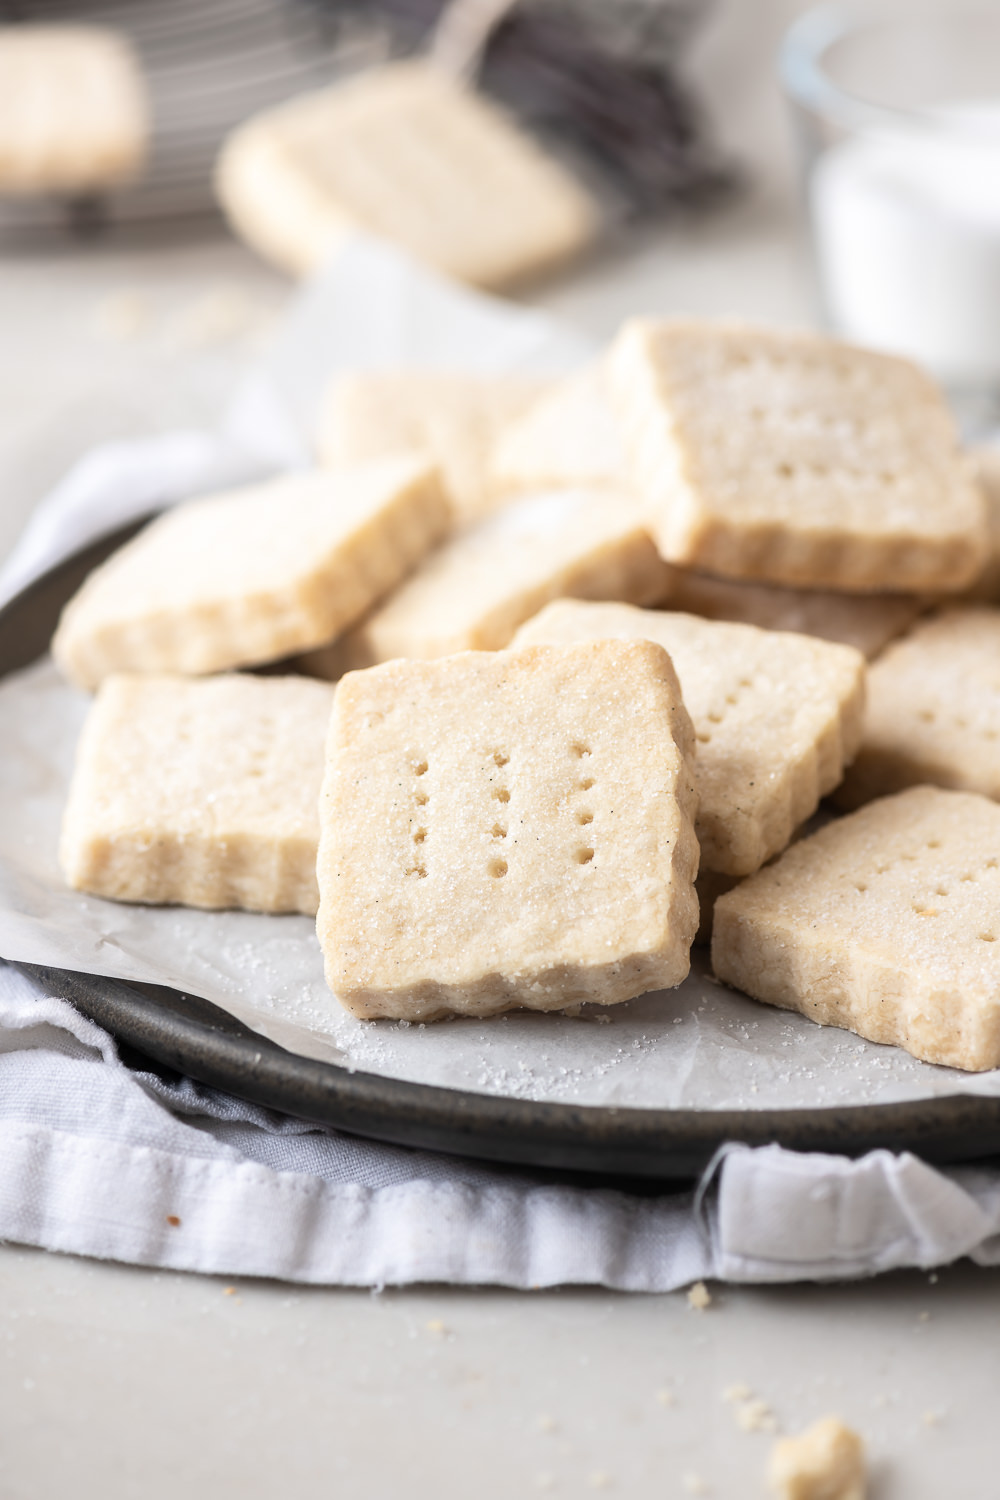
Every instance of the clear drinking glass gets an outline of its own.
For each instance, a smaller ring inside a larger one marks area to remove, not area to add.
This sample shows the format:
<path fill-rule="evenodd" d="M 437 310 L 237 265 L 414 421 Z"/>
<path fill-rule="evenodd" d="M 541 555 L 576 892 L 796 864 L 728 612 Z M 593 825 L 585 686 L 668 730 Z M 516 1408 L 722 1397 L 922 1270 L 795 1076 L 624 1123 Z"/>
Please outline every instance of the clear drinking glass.
<path fill-rule="evenodd" d="M 825 313 L 832 330 L 854 341 L 920 360 L 947 387 L 972 425 L 996 416 L 1000 403 L 1000 5 L 959 1 L 933 12 L 873 16 L 872 9 L 833 5 L 807 12 L 787 34 L 781 57 L 782 81 L 792 106 L 801 151 L 804 187 Z"/>

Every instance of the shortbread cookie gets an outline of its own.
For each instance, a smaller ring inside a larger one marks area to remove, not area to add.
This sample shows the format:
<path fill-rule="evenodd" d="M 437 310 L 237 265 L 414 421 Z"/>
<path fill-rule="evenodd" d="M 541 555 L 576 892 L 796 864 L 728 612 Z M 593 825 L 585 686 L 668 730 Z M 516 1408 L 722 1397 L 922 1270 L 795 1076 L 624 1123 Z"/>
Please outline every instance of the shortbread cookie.
<path fill-rule="evenodd" d="M 563 486 L 611 485 L 621 488 L 627 477 L 625 456 L 606 386 L 605 366 L 599 362 L 559 383 L 549 394 L 542 396 L 497 439 L 491 458 L 488 477 L 491 488 L 500 495 Z"/>
<path fill-rule="evenodd" d="M 769 1487 L 774 1500 L 865 1500 L 867 1473 L 864 1444 L 860 1436 L 836 1417 L 830 1416 L 816 1422 L 802 1432 L 776 1441 L 772 1449 L 768 1471 Z"/>
<path fill-rule="evenodd" d="M 680 982 L 689 971 L 689 950 L 699 917 L 693 888 L 698 851 L 691 824 L 696 798 L 689 765 L 692 731 L 667 653 L 650 642 L 606 642 L 556 649 L 464 654 L 433 662 L 396 662 L 345 677 L 338 689 L 321 804 L 318 929 L 329 985 L 357 1016 L 430 1020 L 450 1012 L 486 1016 L 517 1006 L 552 1011 L 582 1002 L 610 1004 Z"/>
<path fill-rule="evenodd" d="M 890 647 L 869 669 L 864 731 L 858 755 L 837 796 L 841 805 L 850 807 L 918 783 L 978 792 L 1000 801 L 1000 610 L 987 606 L 953 607 L 918 623 L 910 634 Z"/>
<path fill-rule="evenodd" d="M 724 576 L 764 580 L 793 586 L 911 593 L 958 590 L 972 582 L 989 552 L 985 507 L 942 395 L 921 371 L 905 360 L 856 348 L 818 336 L 732 325 L 677 321 L 629 324 L 616 341 L 610 360 L 611 384 L 636 486 L 661 553 L 670 561 Z"/>
<path fill-rule="evenodd" d="M 305 669 L 327 677 L 397 657 L 431 658 L 469 649 L 496 650 L 507 645 L 518 625 L 558 595 L 649 603 L 662 597 L 667 573 L 629 495 L 611 491 L 566 490 L 531 496 L 497 513 L 440 547 L 378 608 L 328 650 L 311 654 L 303 663 Z"/>
<path fill-rule="evenodd" d="M 416 258 L 452 276 L 482 286 L 498 286 L 553 265 L 578 252 L 594 235 L 599 221 L 594 203 L 573 177 L 544 152 L 497 106 L 423 62 L 408 61 L 374 69 L 327 89 L 294 99 L 243 124 L 226 142 L 217 169 L 217 192 L 234 229 L 265 257 L 297 276 L 315 269 L 351 230 L 365 230 L 395 241 Z"/>
<path fill-rule="evenodd" d="M 929 606 L 929 601 L 921 596 L 898 594 L 856 594 L 827 590 L 805 590 L 720 578 L 688 569 L 674 568 L 665 601 L 669 607 L 713 619 L 738 621 L 770 630 L 796 632 L 851 646 L 870 659 L 878 655 L 890 641 L 903 633 Z"/>
<path fill-rule="evenodd" d="M 315 871 L 319 827 L 318 804 L 333 689 L 327 685 L 291 677 L 231 675 L 205 679 L 120 675 L 107 678 L 92 706 L 81 737 L 61 838 L 60 859 L 68 883 L 77 889 L 121 901 L 313 914 L 319 902 Z"/>
<path fill-rule="evenodd" d="M 447 529 L 450 511 L 436 472 L 422 461 L 399 459 L 333 474 L 320 472 L 292 476 L 182 504 L 161 516 L 93 573 L 63 611 L 52 652 L 63 671 L 80 686 L 92 688 L 113 671 L 166 671 L 196 674 L 271 660 L 327 642 L 384 594 Z"/>
<path fill-rule="evenodd" d="M 712 963 L 719 978 L 761 1001 L 801 1012 L 818 1023 L 842 1026 L 876 1042 L 895 1044 L 927 1061 L 975 1071 L 1000 1066 L 1000 806 L 978 795 L 920 786 L 878 801 L 823 828 L 715 902 Z"/>
<path fill-rule="evenodd" d="M 145 160 L 149 131 L 149 103 L 140 64 L 124 34 L 103 26 L 21 23 L 0 27 L 0 194 L 21 196 L 50 193 L 82 195 L 113 187 L 135 176 Z"/>
<path fill-rule="evenodd" d="M 864 697 L 864 659 L 851 648 L 790 633 L 771 632 L 736 623 L 710 621 L 680 613 L 560 600 L 526 623 L 515 636 L 515 646 L 610 638 L 646 638 L 660 643 L 671 656 L 697 736 L 698 830 L 702 869 L 737 876 L 751 873 L 788 844 L 797 826 L 813 813 L 821 797 L 837 785 L 860 739 Z"/>
<path fill-rule="evenodd" d="M 319 463 L 332 468 L 373 460 L 407 451 L 420 453 L 439 467 L 458 524 L 477 519 L 497 504 L 486 481 L 486 467 L 497 436 L 518 418 L 551 383 L 536 378 L 511 376 L 488 377 L 421 370 L 361 372 L 336 378 L 330 385 L 322 405 L 316 439 Z"/>

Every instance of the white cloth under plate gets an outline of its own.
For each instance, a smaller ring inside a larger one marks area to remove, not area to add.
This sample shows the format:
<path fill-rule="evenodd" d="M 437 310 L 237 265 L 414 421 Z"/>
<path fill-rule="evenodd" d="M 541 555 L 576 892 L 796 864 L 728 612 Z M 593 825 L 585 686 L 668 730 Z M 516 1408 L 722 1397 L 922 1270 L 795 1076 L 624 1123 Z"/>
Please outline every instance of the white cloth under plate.
<path fill-rule="evenodd" d="M 938 1172 L 912 1156 L 875 1152 L 858 1162 L 781 1150 L 731 1148 L 722 1155 L 706 1193 L 647 1196 L 567 1186 L 446 1156 L 368 1142 L 275 1114 L 185 1079 L 175 1084 L 125 1068 L 107 1034 L 19 970 L 0 964 L 0 1239 L 131 1263 L 201 1272 L 358 1286 L 440 1282 L 533 1288 L 567 1284 L 594 1284 L 632 1291 L 666 1291 L 703 1277 L 753 1282 L 852 1277 L 904 1266 L 932 1267 L 969 1254 L 985 1265 L 1000 1262 L 1000 1173 L 975 1167 Z"/>
<path fill-rule="evenodd" d="M 912 1156 L 876 1152 L 860 1161 L 734 1146 L 723 1151 L 698 1193 L 649 1196 L 569 1186 L 529 1174 L 361 1140 L 283 1117 L 185 1080 L 173 1084 L 123 1066 L 108 1035 L 15 967 L 0 962 L 0 1239 L 138 1264 L 308 1282 L 368 1286 L 434 1281 L 531 1287 L 576 1283 L 644 1291 L 668 1290 L 706 1276 L 748 1282 L 853 1277 L 904 1266 L 932 1267 L 969 1254 L 984 1264 L 1000 1262 L 1000 1172 L 986 1166 L 937 1171 Z M 414 269 L 392 250 L 360 241 L 300 297 L 268 360 L 247 379 L 223 434 L 185 432 L 105 446 L 84 458 L 42 505 L 0 577 L 0 602 L 91 538 L 162 504 L 255 474 L 308 462 L 305 433 L 320 387 L 332 370 L 365 364 L 421 362 L 432 340 L 443 366 L 467 363 L 470 343 L 490 352 L 485 368 L 555 371 L 586 355 L 586 343 L 534 314 L 493 304 Z M 303 363 L 304 342 L 316 357 Z"/>

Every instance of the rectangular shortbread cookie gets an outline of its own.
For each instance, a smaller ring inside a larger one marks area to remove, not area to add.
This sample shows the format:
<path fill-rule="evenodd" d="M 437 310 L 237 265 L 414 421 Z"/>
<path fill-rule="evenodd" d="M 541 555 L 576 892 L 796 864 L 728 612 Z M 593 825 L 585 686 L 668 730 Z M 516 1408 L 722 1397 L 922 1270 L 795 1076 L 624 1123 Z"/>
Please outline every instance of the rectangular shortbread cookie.
<path fill-rule="evenodd" d="M 629 495 L 609 490 L 565 490 L 527 497 L 451 539 L 434 553 L 380 606 L 327 651 L 313 653 L 303 662 L 306 669 L 328 677 L 398 657 L 431 658 L 469 649 L 496 650 L 507 645 L 519 624 L 559 595 L 649 603 L 662 597 L 668 574 Z"/>
<path fill-rule="evenodd" d="M 929 606 L 929 601 L 921 596 L 900 594 L 860 594 L 826 590 L 805 590 L 720 578 L 688 569 L 673 569 L 669 589 L 663 602 L 671 608 L 715 619 L 738 621 L 770 630 L 796 632 L 854 647 L 869 659 L 878 655 L 890 641 L 903 633 Z"/>
<path fill-rule="evenodd" d="M 551 1011 L 582 1002 L 610 1004 L 683 980 L 699 915 L 693 887 L 698 855 L 692 825 L 696 795 L 687 759 L 693 736 L 668 656 L 648 642 L 596 642 L 568 648 L 465 654 L 432 662 L 394 662 L 346 677 L 338 688 L 321 803 L 318 931 L 330 987 L 356 1016 L 430 1020 L 450 1012 L 486 1016 L 514 1007 Z"/>
<path fill-rule="evenodd" d="M 149 132 L 149 101 L 139 60 L 124 33 L 102 26 L 19 22 L 0 27 L 0 192 L 6 195 L 85 194 L 113 187 L 135 176 L 145 159 Z"/>
<path fill-rule="evenodd" d="M 315 867 L 319 828 L 318 803 L 334 688 L 304 679 L 230 674 L 208 679 L 119 675 L 106 678 L 91 708 L 81 736 L 62 832 L 60 862 L 70 886 L 113 900 L 210 908 L 241 907 L 259 911 L 315 913 L 318 901 Z"/>
<path fill-rule="evenodd" d="M 774 863 L 716 901 L 711 961 L 719 978 L 759 1000 L 799 1012 L 822 1024 L 842 1026 L 876 1042 L 896 1045 L 929 1062 L 976 1071 L 1000 1066 L 1000 806 L 976 795 L 921 786 L 871 804 L 790 848 Z"/>
<path fill-rule="evenodd" d="M 322 472 L 296 475 L 182 504 L 159 517 L 91 574 L 63 612 L 52 649 L 62 670 L 79 685 L 91 689 L 112 671 L 203 673 L 272 660 L 328 642 L 389 590 L 448 528 L 448 504 L 437 474 L 423 460 L 398 459 L 335 474 Z"/>
<path fill-rule="evenodd" d="M 888 648 L 869 669 L 867 705 L 861 746 L 836 800 L 853 808 L 876 797 L 921 783 L 980 793 L 1000 801 L 1000 609 L 984 606 L 953 607 L 917 623 L 911 633 Z"/>
<path fill-rule="evenodd" d="M 635 483 L 660 550 L 667 560 L 715 574 L 805 587 L 909 593 L 958 590 L 969 584 L 985 562 L 989 551 L 985 506 L 945 401 L 928 377 L 907 361 L 819 337 L 736 325 L 678 321 L 632 323 L 621 332 L 610 357 L 611 385 Z"/>
<path fill-rule="evenodd" d="M 521 627 L 513 641 L 516 646 L 610 638 L 644 638 L 658 642 L 670 653 L 697 736 L 698 832 L 703 870 L 738 876 L 751 873 L 788 844 L 796 828 L 815 811 L 820 798 L 836 786 L 860 739 L 864 694 L 864 659 L 851 648 L 790 633 L 772 632 L 737 623 L 711 621 L 680 613 L 560 600 Z"/>
<path fill-rule="evenodd" d="M 551 383 L 524 376 L 479 376 L 422 370 L 360 372 L 338 377 L 330 385 L 322 402 L 316 437 L 317 454 L 321 464 L 333 468 L 379 459 L 407 451 L 422 454 L 440 469 L 457 523 L 468 523 L 495 507 L 496 501 L 486 482 L 486 467 L 497 436 L 526 410 Z"/>
<path fill-rule="evenodd" d="M 550 392 L 538 398 L 519 420 L 513 420 L 496 440 L 489 463 L 488 482 L 497 495 L 565 486 L 611 485 L 620 488 L 628 481 L 625 455 L 607 388 L 604 364 L 594 364 L 561 382 Z"/>
<path fill-rule="evenodd" d="M 590 195 L 495 104 L 422 61 L 407 61 L 370 70 L 325 90 L 296 98 L 245 123 L 225 143 L 216 174 L 217 193 L 235 229 L 264 256 L 296 275 L 315 269 L 349 230 L 364 230 L 394 241 L 418 259 L 450 275 L 481 286 L 498 286 L 560 262 L 578 251 L 594 237 L 599 217 Z"/>

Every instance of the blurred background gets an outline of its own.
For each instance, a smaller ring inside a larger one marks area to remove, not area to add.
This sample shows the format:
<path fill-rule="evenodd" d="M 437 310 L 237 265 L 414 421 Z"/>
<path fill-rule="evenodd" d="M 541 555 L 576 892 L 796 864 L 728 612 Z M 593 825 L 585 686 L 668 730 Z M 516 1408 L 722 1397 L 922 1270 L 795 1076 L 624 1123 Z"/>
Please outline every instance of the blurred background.
<path fill-rule="evenodd" d="M 11 21 L 110 25 L 131 38 L 152 95 L 153 133 L 148 160 L 136 182 L 104 193 L 9 195 L 0 204 L 0 492 L 0 555 L 9 549 L 32 505 L 88 446 L 104 438 L 215 422 L 241 372 L 292 295 L 293 283 L 233 237 L 215 203 L 211 174 L 221 139 L 241 119 L 415 41 L 435 7 L 412 0 L 368 6 L 320 0 L 178 0 L 169 6 L 137 2 L 99 5 L 39 3 L 7 8 Z M 662 88 L 651 104 L 659 125 L 667 124 L 661 205 L 654 190 L 629 194 L 612 192 L 614 169 L 599 171 L 599 148 L 587 162 L 612 228 L 586 261 L 518 294 L 603 335 L 626 313 L 641 310 L 737 311 L 760 317 L 802 321 L 811 311 L 795 222 L 793 151 L 775 68 L 780 37 L 804 5 L 788 0 L 644 0 L 632 12 L 656 34 L 652 68 L 662 69 Z M 528 116 L 545 90 L 523 65 L 523 41 L 497 87 L 521 98 Z M 624 48 L 625 78 L 637 60 L 629 27 L 597 25 L 600 43 Z M 589 4 L 601 20 L 620 7 Z"/>
<path fill-rule="evenodd" d="M 133 130 L 141 133 L 144 109 L 150 137 L 112 181 L 32 190 L 17 182 L 9 141 L 25 128 L 16 108 L 32 59 L 0 50 L 0 327 L 0 556 L 8 551 L 32 505 L 91 444 L 107 438 L 216 422 L 243 371 L 294 294 L 294 282 L 254 234 L 237 238 L 218 205 L 219 148 L 244 121 L 273 117 L 274 107 L 365 68 L 442 41 L 441 0 L 177 0 L 172 4 L 38 0 L 9 7 L 0 42 L 33 25 L 96 25 L 126 37 L 145 100 L 131 100 Z M 575 261 L 516 287 L 513 294 L 603 338 L 631 313 L 736 314 L 784 323 L 815 323 L 823 318 L 801 200 L 801 165 L 820 140 L 812 105 L 821 116 L 831 101 L 800 99 L 793 112 L 779 82 L 779 53 L 787 33 L 810 7 L 795 0 L 452 0 L 449 67 L 478 80 L 593 196 L 600 220 L 595 242 Z M 856 18 L 913 17 L 914 7 L 888 1 L 853 6 Z M 58 109 L 36 100 L 31 128 L 43 136 Z M 920 14 L 955 18 L 955 7 L 940 0 L 920 6 Z M 994 67 L 999 48 L 974 42 L 964 49 Z M 92 99 L 121 91 L 104 88 L 97 70 L 88 85 Z M 932 37 L 923 52 L 941 55 Z"/>

